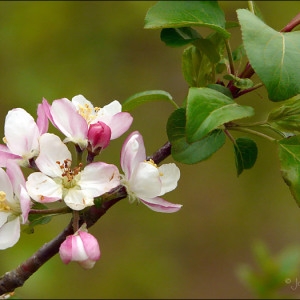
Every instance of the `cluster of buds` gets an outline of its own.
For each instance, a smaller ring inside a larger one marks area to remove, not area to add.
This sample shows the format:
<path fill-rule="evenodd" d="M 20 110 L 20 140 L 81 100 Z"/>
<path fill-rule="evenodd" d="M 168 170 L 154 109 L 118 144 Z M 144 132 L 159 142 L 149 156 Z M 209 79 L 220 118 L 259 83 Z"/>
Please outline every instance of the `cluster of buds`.
<path fill-rule="evenodd" d="M 170 213 L 178 211 L 182 205 L 170 203 L 160 197 L 166 193 L 176 188 L 180 175 L 178 167 L 173 163 L 165 164 L 159 167 L 151 160 L 147 161 L 143 138 L 138 131 L 132 132 L 125 140 L 121 150 L 121 166 L 123 173 L 120 173 L 117 166 L 93 159 L 104 149 L 109 146 L 110 141 L 123 135 L 131 126 L 133 119 L 129 112 L 122 112 L 122 105 L 116 100 L 101 108 L 95 106 L 82 95 L 76 95 L 71 101 L 66 98 L 55 100 L 50 104 L 45 98 L 37 107 L 37 121 L 27 112 L 21 108 L 16 108 L 9 111 L 6 117 L 4 127 L 4 144 L 0 145 L 0 249 L 5 249 L 16 244 L 19 239 L 21 226 L 30 223 L 30 215 L 32 208 L 39 202 L 46 207 L 54 202 L 60 201 L 75 214 L 95 204 L 95 199 L 121 185 L 125 187 L 130 203 L 136 201 L 144 204 L 154 211 Z M 61 245 L 59 252 L 63 262 L 77 261 L 83 268 L 92 268 L 100 256 L 100 248 L 96 238 L 88 233 L 85 224 L 81 226 L 73 224 L 74 234 L 68 237 Z M 74 143 L 77 155 L 76 162 L 72 158 L 72 154 L 67 146 Z M 63 136 L 62 138 L 48 130 L 51 123 Z M 23 168 L 31 170 L 30 174 L 25 177 Z M 82 160 L 84 151 L 87 151 L 86 160 Z"/>

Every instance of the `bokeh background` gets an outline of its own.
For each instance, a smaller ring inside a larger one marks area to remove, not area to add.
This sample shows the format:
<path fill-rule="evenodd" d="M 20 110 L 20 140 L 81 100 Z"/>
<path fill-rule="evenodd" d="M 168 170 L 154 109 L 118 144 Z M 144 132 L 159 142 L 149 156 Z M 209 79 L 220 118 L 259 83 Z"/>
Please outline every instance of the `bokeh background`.
<path fill-rule="evenodd" d="M 237 269 L 243 262 L 253 266 L 252 245 L 258 240 L 265 241 L 273 254 L 299 242 L 300 211 L 281 177 L 276 145 L 256 137 L 259 150 L 257 162 L 253 169 L 246 171 L 237 179 L 232 146 L 229 141 L 207 161 L 191 166 L 180 164 L 181 178 L 177 189 L 164 196 L 166 200 L 184 205 L 180 212 L 173 214 L 161 214 L 153 212 L 142 205 L 130 205 L 126 199 L 117 204 L 89 231 L 99 239 L 102 256 L 93 269 L 86 271 L 75 263 L 64 265 L 57 255 L 32 276 L 23 287 L 16 290 L 16 296 L 20 298 L 82 298 L 182 298 L 253 298 L 253 294 L 242 284 L 237 275 Z M 160 40 L 158 30 L 143 30 L 145 13 L 156 1 L 0 1 L 0 125 L 2 137 L 5 116 L 8 110 L 17 107 L 22 107 L 35 117 L 37 105 L 44 96 L 49 102 L 64 97 L 70 98 L 81 93 L 99 107 L 116 99 L 122 102 L 134 93 L 147 90 L 160 89 L 169 92 L 180 105 L 189 90 L 181 72 L 181 56 L 183 48 L 168 48 Z M 167 141 L 165 126 L 173 107 L 167 103 L 157 102 L 139 107 L 133 111 L 134 121 L 130 130 L 139 130 L 144 137 L 147 153 L 151 154 Z M 48 225 L 37 227 L 33 235 L 23 234 L 17 245 L 0 253 L 0 274 L 14 268 L 45 243 L 56 236 L 69 221 L 69 215 L 53 219 Z M 299 11 L 300 6 L 298 1 L 259 1 L 258 3 L 267 24 L 277 30 L 285 26 Z M 258 119 L 264 119 L 274 104 L 268 101 L 265 91 L 261 89 L 249 96 L 242 96 L 241 103 L 255 107 Z M 103 151 L 101 159 L 119 166 L 120 149 L 126 134 Z M 236 20 L 236 8 L 247 8 L 247 1 L 220 1 L 220 5 L 225 11 L 227 20 Z M 241 41 L 239 29 L 233 29 L 232 48 L 236 47 Z"/>

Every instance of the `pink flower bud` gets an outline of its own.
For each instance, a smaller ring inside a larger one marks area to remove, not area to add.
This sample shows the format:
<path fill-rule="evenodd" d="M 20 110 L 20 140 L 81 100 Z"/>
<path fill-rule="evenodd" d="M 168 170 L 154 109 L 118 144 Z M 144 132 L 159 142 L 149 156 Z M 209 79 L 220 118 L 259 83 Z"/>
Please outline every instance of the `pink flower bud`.
<path fill-rule="evenodd" d="M 79 263 L 84 269 L 91 269 L 94 265 L 96 261 L 100 258 L 100 250 L 99 245 L 97 240 L 94 236 L 83 230 L 79 229 L 75 234 L 68 236 L 64 242 L 61 245 L 59 249 L 59 253 L 63 263 L 67 264 L 71 261 L 75 261 Z"/>
<path fill-rule="evenodd" d="M 110 141 L 111 137 L 111 128 L 104 123 L 99 121 L 97 123 L 91 124 L 90 125 L 88 131 L 88 136 L 89 146 L 91 146 L 91 152 L 96 152 L 107 147 Z"/>

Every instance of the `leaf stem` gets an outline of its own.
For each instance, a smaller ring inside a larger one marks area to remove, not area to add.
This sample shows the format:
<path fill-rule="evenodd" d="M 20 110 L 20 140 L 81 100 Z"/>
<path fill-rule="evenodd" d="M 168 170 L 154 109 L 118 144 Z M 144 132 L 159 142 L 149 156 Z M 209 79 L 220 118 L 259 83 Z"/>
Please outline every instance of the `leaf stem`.
<path fill-rule="evenodd" d="M 225 39 L 225 45 L 228 57 L 230 69 L 230 74 L 235 75 L 234 65 L 233 60 L 232 53 L 229 41 L 228 39 Z"/>
<path fill-rule="evenodd" d="M 236 127 L 228 127 L 228 130 L 233 130 L 243 132 L 249 133 L 254 135 L 259 136 L 272 142 L 276 142 L 277 141 L 276 139 L 269 136 L 265 134 L 249 128 L 244 127 L 240 127 L 238 126 Z"/>

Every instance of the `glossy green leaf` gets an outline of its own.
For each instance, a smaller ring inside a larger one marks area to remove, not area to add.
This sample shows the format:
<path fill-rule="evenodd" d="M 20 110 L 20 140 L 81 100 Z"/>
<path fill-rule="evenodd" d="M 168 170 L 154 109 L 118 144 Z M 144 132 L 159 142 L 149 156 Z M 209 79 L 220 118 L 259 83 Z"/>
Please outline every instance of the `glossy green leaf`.
<path fill-rule="evenodd" d="M 186 129 L 187 141 L 190 143 L 196 142 L 204 137 L 213 130 L 227 122 L 252 116 L 254 112 L 253 108 L 248 106 L 242 106 L 238 104 L 230 98 L 219 92 L 213 89 L 207 88 L 190 88 L 187 99 L 187 116 Z"/>
<path fill-rule="evenodd" d="M 209 84 L 207 87 L 215 90 L 219 92 L 224 94 L 226 96 L 232 99 L 233 99 L 233 97 L 229 89 L 226 87 L 220 84 L 218 84 L 212 83 L 214 84 Z"/>
<path fill-rule="evenodd" d="M 172 28 L 196 26 L 202 26 L 211 28 L 222 34 L 223 38 L 228 38 L 231 34 L 225 30 L 225 18 L 224 13 L 219 6 L 217 1 L 158 1 L 155 5 L 150 8 L 147 13 L 145 19 L 145 24 L 144 28 L 149 29 Z"/>
<path fill-rule="evenodd" d="M 193 42 L 198 39 L 202 38 L 200 34 L 195 30 L 190 27 L 183 27 L 181 28 L 166 28 L 162 29 L 160 37 L 163 42 L 168 46 L 173 47 L 178 47 L 186 45 Z"/>
<path fill-rule="evenodd" d="M 226 139 L 223 130 L 216 130 L 212 132 L 201 140 L 191 144 L 187 143 L 185 135 L 185 127 L 186 119 L 185 115 L 186 113 L 185 109 L 181 108 L 172 113 L 168 120 L 167 127 L 167 132 L 169 140 L 172 146 L 171 151 L 172 156 L 176 161 L 187 164 L 194 164 L 207 159 L 214 153 L 224 145 Z"/>
<path fill-rule="evenodd" d="M 268 122 L 273 126 L 280 130 L 284 131 L 293 132 L 299 132 L 300 130 L 300 95 L 297 95 L 297 96 L 283 102 L 281 106 L 274 108 L 269 114 L 268 118 Z"/>
<path fill-rule="evenodd" d="M 267 25 L 252 13 L 245 9 L 238 9 L 237 12 L 239 21 L 241 25 L 242 35 L 245 49 L 251 65 L 266 87 L 269 99 L 273 101 L 280 101 L 288 99 L 300 93 L 300 57 L 299 53 L 300 45 L 300 31 L 284 33 L 278 32 Z"/>
<path fill-rule="evenodd" d="M 253 167 L 256 161 L 258 151 L 256 143 L 251 139 L 243 137 L 235 140 L 234 148 L 235 156 L 236 170 L 237 168 L 237 175 L 239 176 L 245 169 L 249 169 Z"/>
<path fill-rule="evenodd" d="M 279 155 L 281 166 L 281 173 L 283 178 L 285 182 L 289 187 L 291 192 L 297 203 L 300 207 L 300 136 L 296 135 L 289 138 L 283 139 L 279 141 Z"/>
<path fill-rule="evenodd" d="M 151 91 L 146 91 L 137 93 L 126 99 L 122 104 L 122 110 L 125 111 L 130 111 L 140 105 L 148 102 L 159 101 L 166 101 L 172 103 L 177 109 L 177 104 L 173 101 L 172 96 L 167 92 L 160 90 L 149 90 Z"/>

